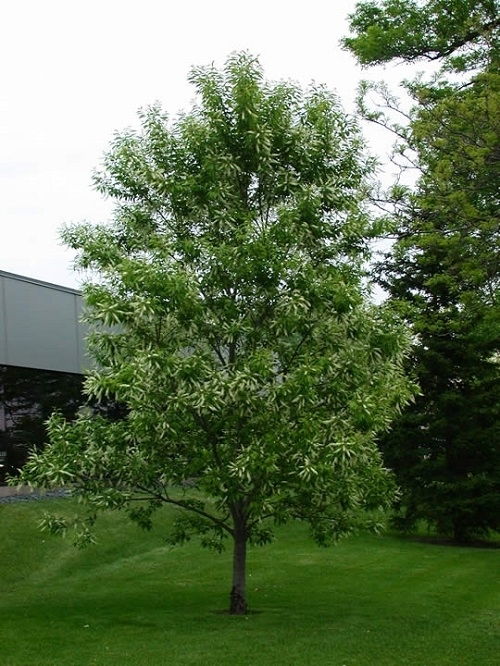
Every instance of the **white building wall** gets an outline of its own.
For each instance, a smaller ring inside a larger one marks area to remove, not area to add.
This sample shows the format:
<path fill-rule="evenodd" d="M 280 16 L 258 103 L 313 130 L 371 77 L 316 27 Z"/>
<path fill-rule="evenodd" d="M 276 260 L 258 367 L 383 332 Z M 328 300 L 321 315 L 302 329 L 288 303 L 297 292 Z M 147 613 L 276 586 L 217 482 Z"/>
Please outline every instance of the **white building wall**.
<path fill-rule="evenodd" d="M 86 364 L 84 337 L 85 333 L 84 328 L 79 321 L 82 305 L 81 296 L 78 291 L 25 277 L 0 271 L 0 364 L 74 373 L 80 373 Z"/>

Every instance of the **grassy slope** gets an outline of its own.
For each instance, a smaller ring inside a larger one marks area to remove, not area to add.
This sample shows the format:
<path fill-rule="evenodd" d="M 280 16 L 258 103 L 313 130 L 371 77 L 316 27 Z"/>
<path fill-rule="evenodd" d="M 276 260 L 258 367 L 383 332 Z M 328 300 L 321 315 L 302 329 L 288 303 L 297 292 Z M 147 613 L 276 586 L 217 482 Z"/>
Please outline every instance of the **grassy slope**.
<path fill-rule="evenodd" d="M 262 611 L 240 619 L 215 612 L 226 607 L 229 582 L 230 553 L 221 556 L 201 550 L 196 543 L 174 549 L 164 545 L 161 538 L 167 516 L 161 517 L 156 531 L 145 534 L 116 514 L 104 517 L 100 523 L 99 544 L 80 552 L 59 538 L 42 536 L 35 527 L 35 520 L 50 503 L 32 503 L 0 505 L 0 663 L 4 666 L 152 665 L 205 666 L 371 665 L 494 664 L 498 656 L 495 650 L 495 606 L 498 551 L 435 546 L 389 537 L 359 537 L 348 540 L 333 549 L 319 549 L 307 539 L 303 526 L 294 526 L 282 531 L 276 544 L 250 552 L 249 596 L 252 607 Z M 69 500 L 50 501 L 51 508 L 69 512 L 75 507 Z"/>

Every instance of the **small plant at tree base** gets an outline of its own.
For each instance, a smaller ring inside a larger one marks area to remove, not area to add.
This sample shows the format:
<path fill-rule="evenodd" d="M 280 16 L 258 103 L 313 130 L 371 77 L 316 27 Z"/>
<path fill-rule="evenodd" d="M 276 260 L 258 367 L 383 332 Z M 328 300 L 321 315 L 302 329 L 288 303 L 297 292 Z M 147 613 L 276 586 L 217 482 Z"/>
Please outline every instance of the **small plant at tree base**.
<path fill-rule="evenodd" d="M 387 308 L 371 304 L 365 294 L 363 265 L 373 230 L 363 205 L 371 163 L 363 158 L 358 128 L 343 113 L 333 95 L 320 86 L 305 93 L 290 83 L 267 84 L 256 61 L 244 53 L 231 57 L 222 72 L 212 68 L 194 69 L 190 77 L 198 93 L 199 104 L 170 124 L 157 106 L 140 113 L 142 129 L 118 134 L 95 181 L 98 188 L 117 202 L 114 223 L 104 226 L 79 225 L 64 230 L 65 243 L 79 251 L 78 267 L 91 270 L 93 278 L 84 288 L 87 320 L 93 329 L 88 341 L 96 369 L 88 373 L 84 387 L 91 400 L 112 399 L 127 407 L 122 419 L 86 411 L 71 423 L 56 414 L 48 422 L 50 446 L 32 456 L 20 475 L 23 482 L 46 486 L 68 483 L 91 512 L 79 534 L 89 541 L 94 513 L 111 508 L 124 510 L 143 527 L 150 526 L 153 512 L 165 503 L 180 509 L 170 539 L 181 542 L 199 533 L 203 545 L 220 550 L 230 538 L 234 551 L 230 613 L 246 613 L 245 579 L 247 544 L 269 542 L 274 526 L 295 519 L 307 521 L 317 542 L 325 545 L 359 528 L 375 527 L 372 510 L 390 505 L 396 491 L 391 474 L 382 463 L 375 439 L 414 391 L 402 371 L 408 336 Z"/>

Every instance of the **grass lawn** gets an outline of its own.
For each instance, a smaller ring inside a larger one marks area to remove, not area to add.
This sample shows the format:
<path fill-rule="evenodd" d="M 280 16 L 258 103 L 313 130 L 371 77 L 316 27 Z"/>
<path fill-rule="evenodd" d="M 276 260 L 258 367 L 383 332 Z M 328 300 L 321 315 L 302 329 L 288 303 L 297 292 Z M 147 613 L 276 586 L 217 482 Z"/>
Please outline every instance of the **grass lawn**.
<path fill-rule="evenodd" d="M 157 529 L 146 534 L 117 514 L 106 515 L 98 525 L 99 543 L 82 551 L 74 549 L 68 541 L 40 534 L 34 523 L 45 509 L 73 513 L 75 506 L 71 500 L 0 504 L 0 664 L 4 666 L 155 665 L 188 666 L 398 665 L 467 664 L 485 666 L 499 663 L 498 625 L 498 550 L 437 546 L 389 536 L 352 538 L 331 549 L 320 549 L 307 539 L 305 527 L 298 525 L 281 530 L 274 545 L 251 549 L 249 560 L 249 603 L 257 612 L 245 617 L 232 617 L 218 612 L 226 607 L 229 589 L 230 553 L 219 555 L 202 550 L 195 542 L 172 549 L 161 540 L 169 515 L 167 510 L 157 521 Z"/>

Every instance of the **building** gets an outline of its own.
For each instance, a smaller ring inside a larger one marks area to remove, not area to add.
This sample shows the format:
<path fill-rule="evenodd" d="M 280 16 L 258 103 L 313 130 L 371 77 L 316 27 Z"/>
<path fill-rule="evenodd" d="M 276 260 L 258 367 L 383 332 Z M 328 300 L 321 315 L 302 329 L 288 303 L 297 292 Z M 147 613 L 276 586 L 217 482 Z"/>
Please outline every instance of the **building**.
<path fill-rule="evenodd" d="M 82 306 L 81 294 L 76 290 L 14 274 L 0 270 L 0 483 L 4 482 L 6 472 L 13 471 L 23 463 L 30 448 L 44 443 L 45 435 L 44 422 L 56 408 L 68 417 L 72 417 L 81 402 L 82 372 L 87 362 L 84 342 L 85 330 L 80 321 Z"/>

